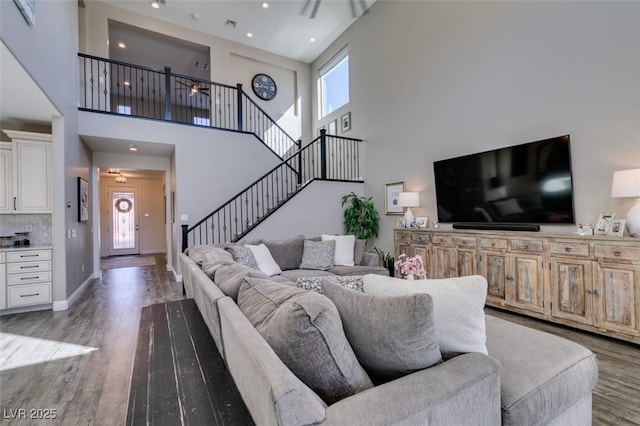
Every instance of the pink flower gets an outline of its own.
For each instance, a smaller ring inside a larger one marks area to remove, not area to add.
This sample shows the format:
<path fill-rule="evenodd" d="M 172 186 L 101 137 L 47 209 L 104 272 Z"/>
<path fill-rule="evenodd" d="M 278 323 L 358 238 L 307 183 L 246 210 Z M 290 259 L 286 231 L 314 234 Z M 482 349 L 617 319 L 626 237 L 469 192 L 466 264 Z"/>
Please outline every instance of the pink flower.
<path fill-rule="evenodd" d="M 398 258 L 394 265 L 397 270 L 398 270 L 402 277 L 413 275 L 415 279 L 426 278 L 422 256 L 418 255 L 411 257 L 406 256 L 406 254 L 401 254 Z"/>

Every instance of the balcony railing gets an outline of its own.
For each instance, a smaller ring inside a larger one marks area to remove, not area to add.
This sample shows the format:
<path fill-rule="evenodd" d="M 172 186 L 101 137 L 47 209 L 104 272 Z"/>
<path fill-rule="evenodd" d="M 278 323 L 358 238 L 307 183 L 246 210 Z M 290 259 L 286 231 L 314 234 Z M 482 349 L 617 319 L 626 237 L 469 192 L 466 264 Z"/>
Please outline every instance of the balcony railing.
<path fill-rule="evenodd" d="M 256 102 L 243 91 L 241 84 L 234 86 L 197 79 L 187 76 L 172 73 L 169 67 L 161 71 L 145 67 L 97 57 L 79 53 L 80 93 L 80 109 L 90 111 L 132 116 L 249 133 L 253 134 L 280 157 L 284 159 L 296 152 L 297 144 Z"/>

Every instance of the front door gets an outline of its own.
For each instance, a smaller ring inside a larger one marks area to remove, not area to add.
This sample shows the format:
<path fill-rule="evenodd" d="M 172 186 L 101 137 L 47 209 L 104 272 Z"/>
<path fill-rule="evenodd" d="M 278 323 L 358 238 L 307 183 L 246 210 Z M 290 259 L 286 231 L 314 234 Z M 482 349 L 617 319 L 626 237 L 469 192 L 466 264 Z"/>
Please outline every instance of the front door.
<path fill-rule="evenodd" d="M 120 255 L 132 255 L 140 253 L 139 244 L 139 209 L 137 202 L 139 198 L 138 193 L 138 188 L 132 187 L 122 187 L 109 187 L 107 193 L 109 205 L 109 213 L 110 220 L 107 230 L 107 237 L 109 240 L 109 256 Z"/>

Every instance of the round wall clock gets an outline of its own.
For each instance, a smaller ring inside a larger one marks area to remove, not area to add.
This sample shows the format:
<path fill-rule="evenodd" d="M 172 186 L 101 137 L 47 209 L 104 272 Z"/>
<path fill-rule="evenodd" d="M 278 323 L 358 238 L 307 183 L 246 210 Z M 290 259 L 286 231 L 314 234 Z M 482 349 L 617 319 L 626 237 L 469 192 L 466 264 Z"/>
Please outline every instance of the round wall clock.
<path fill-rule="evenodd" d="M 277 92 L 277 88 L 275 83 L 273 79 L 269 76 L 263 73 L 259 73 L 254 76 L 252 80 L 252 87 L 255 94 L 261 99 L 267 101 L 271 100 L 275 97 Z"/>

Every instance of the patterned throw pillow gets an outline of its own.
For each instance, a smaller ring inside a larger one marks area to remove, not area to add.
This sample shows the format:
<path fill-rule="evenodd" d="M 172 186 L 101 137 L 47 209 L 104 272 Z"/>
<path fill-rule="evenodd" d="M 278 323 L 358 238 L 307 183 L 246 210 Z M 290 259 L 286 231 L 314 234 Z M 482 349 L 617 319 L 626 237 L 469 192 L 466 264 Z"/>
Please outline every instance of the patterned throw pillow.
<path fill-rule="evenodd" d="M 228 252 L 232 255 L 234 261 L 250 268 L 254 269 L 258 269 L 257 263 L 252 251 L 247 247 L 240 245 L 235 245 L 228 248 Z"/>
<path fill-rule="evenodd" d="M 323 294 L 321 283 L 323 281 L 327 281 L 341 286 L 347 289 L 356 291 L 363 292 L 363 283 L 362 276 L 318 276 L 316 277 L 308 277 L 298 278 L 296 282 L 297 287 L 318 292 L 318 293 Z"/>
<path fill-rule="evenodd" d="M 300 269 L 322 270 L 328 270 L 334 266 L 334 256 L 336 243 L 335 240 L 315 242 L 309 240 L 305 240 L 301 264 L 300 265 Z"/>

